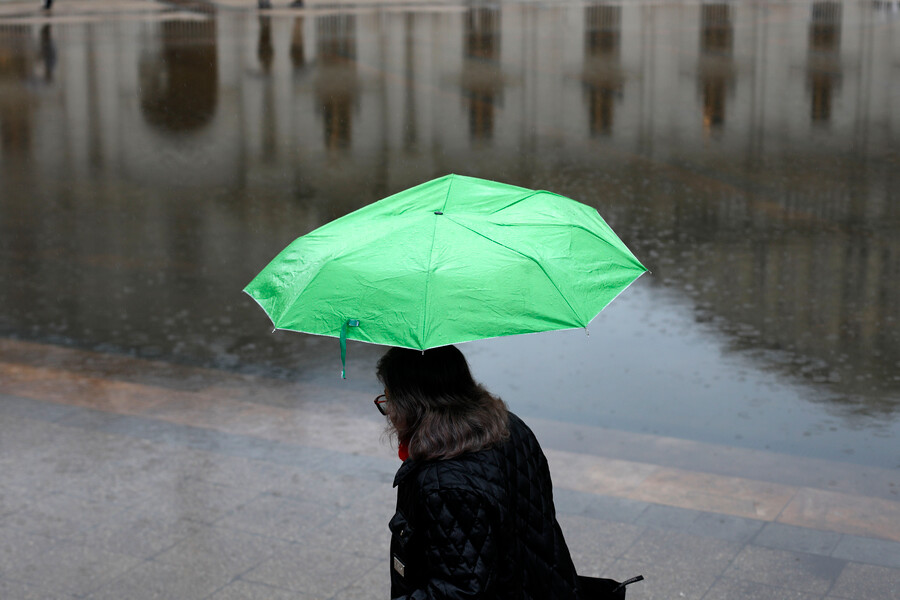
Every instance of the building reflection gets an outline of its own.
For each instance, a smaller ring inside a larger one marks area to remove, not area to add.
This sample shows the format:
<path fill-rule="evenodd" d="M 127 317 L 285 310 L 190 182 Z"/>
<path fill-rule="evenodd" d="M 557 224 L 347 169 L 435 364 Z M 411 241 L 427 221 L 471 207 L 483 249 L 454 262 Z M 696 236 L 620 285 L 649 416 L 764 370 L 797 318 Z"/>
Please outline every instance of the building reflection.
<path fill-rule="evenodd" d="M 148 123 L 162 130 L 170 132 L 182 132 L 195 130 L 206 126 L 216 113 L 219 87 L 216 24 L 214 20 L 200 21 L 166 21 L 160 24 L 161 48 L 158 54 L 142 59 L 139 66 L 142 114 Z"/>
<path fill-rule="evenodd" d="M 495 121 L 495 110 L 498 103 L 502 102 L 502 72 L 500 64 L 501 28 L 501 9 L 496 7 L 469 8 L 464 19 L 464 56 L 462 70 L 462 86 L 463 96 L 468 109 L 470 138 L 474 140 L 487 140 L 493 137 Z"/>
<path fill-rule="evenodd" d="M 34 68 L 35 58 L 32 48 L 31 27 L 26 25 L 0 24 L 0 149 L 3 157 L 31 158 L 34 112 L 32 95 L 29 91 L 27 84 Z"/>
<path fill-rule="evenodd" d="M 811 9 L 807 66 L 807 88 L 811 95 L 810 119 L 814 122 L 828 122 L 832 114 L 833 96 L 841 81 L 841 63 L 840 58 L 842 6 L 839 2 L 824 1 L 813 3 Z"/>
<path fill-rule="evenodd" d="M 304 26 L 305 24 L 304 17 L 299 16 L 294 18 L 290 43 L 290 48 L 289 52 L 292 66 L 296 70 L 303 70 L 306 66 L 306 61 L 304 43 Z"/>
<path fill-rule="evenodd" d="M 608 135 L 612 132 L 614 118 L 615 104 L 622 101 L 623 79 L 621 65 L 621 42 L 622 10 L 621 6 L 602 4 L 585 7 L 585 54 L 582 78 L 587 98 L 590 133 Z"/>
<path fill-rule="evenodd" d="M 356 34 L 356 15 L 317 16 L 316 21 L 317 58 L 316 89 L 317 105 L 321 111 L 323 122 L 325 147 L 332 150 L 349 148 L 352 140 L 353 115 L 358 95 L 357 52 Z"/>
<path fill-rule="evenodd" d="M 176 313 L 189 297 L 208 298 L 214 320 L 224 269 L 259 262 L 270 259 L 272 230 L 282 240 L 377 198 L 444 172 L 472 172 L 532 187 L 543 186 L 594 203 L 654 271 L 654 279 L 691 300 L 701 319 L 713 323 L 742 351 L 779 353 L 773 363 L 798 379 L 823 378 L 853 395 L 898 392 L 893 373 L 900 350 L 891 324 L 898 319 L 898 172 L 885 158 L 896 146 L 895 108 L 883 91 L 897 85 L 896 47 L 889 28 L 867 30 L 874 51 L 857 59 L 868 66 L 841 74 L 840 58 L 855 65 L 861 34 L 841 22 L 864 22 L 861 5 L 823 2 L 786 7 L 794 16 L 766 24 L 768 39 L 742 19 L 751 12 L 723 3 L 653 7 L 656 29 L 640 5 L 603 3 L 542 12 L 518 5 L 473 8 L 463 13 L 322 14 L 292 17 L 283 28 L 266 15 L 219 15 L 218 33 L 240 31 L 245 38 L 216 40 L 216 21 L 116 24 L 117 29 L 66 29 L 94 41 L 61 46 L 58 66 L 50 28 L 0 26 L 0 165 L 7 223 L 25 206 L 44 205 L 40 224 L 20 235 L 20 254 L 0 258 L 3 277 L 17 278 L 20 259 L 46 240 L 70 251 L 52 270 L 30 269 L 20 296 L 0 295 L 14 322 L 42 336 L 47 318 L 29 304 L 30 290 L 52 291 L 71 261 L 93 278 L 77 306 L 85 323 L 94 305 L 134 287 L 128 318 L 115 321 L 121 347 L 158 334 L 134 330 L 155 314 L 144 299 L 152 297 Z M 51 219 L 65 193 L 68 203 L 109 215 L 103 239 L 118 245 L 101 257 L 95 229 L 72 230 L 66 219 Z M 131 250 L 137 239 L 151 256 L 125 257 L 120 264 L 136 264 L 131 276 L 111 280 L 103 269 Z M 847 123 L 809 138 L 791 124 L 807 120 L 812 93 L 812 120 Z M 197 356 L 205 356 L 210 335 L 183 320 Z M 730 137 L 712 145 L 703 135 L 727 124 Z M 859 92 L 835 103 L 842 76 Z M 585 106 L 591 135 L 606 136 L 603 144 L 584 144 Z M 201 131 L 186 143 L 156 133 Z M 109 331 L 106 313 L 91 320 L 93 331 Z M 101 170 L 89 165 L 94 146 L 102 150 Z M 490 141 L 489 152 L 473 153 L 473 140 Z M 784 65 L 795 55 L 806 80 Z M 34 155 L 27 168 L 14 170 L 15 158 Z M 737 49 L 747 56 L 746 69 L 735 68 Z M 219 202 L 206 202 L 197 189 L 214 191 Z M 697 28 L 673 27 L 686 14 Z M 170 279 L 154 288 L 148 281 L 159 273 Z M 699 50 L 697 71 L 685 66 Z M 234 341 L 222 327 L 222 348 Z M 108 57 L 113 47 L 129 60 Z M 165 352 L 170 340 L 152 339 Z M 745 168 L 752 150 L 756 168 Z M 773 50 L 772 38 L 787 48 Z M 738 100 L 728 96 L 740 84 Z"/>
<path fill-rule="evenodd" d="M 271 71 L 275 53 L 272 40 L 271 23 L 271 17 L 267 15 L 259 15 L 259 34 L 257 46 L 257 57 L 263 73 L 268 75 Z"/>
<path fill-rule="evenodd" d="M 723 127 L 725 122 L 727 98 L 734 85 L 735 78 L 733 62 L 734 29 L 732 21 L 732 5 L 727 3 L 701 4 L 700 17 L 700 52 L 698 73 L 703 107 L 703 126 L 707 132 Z"/>

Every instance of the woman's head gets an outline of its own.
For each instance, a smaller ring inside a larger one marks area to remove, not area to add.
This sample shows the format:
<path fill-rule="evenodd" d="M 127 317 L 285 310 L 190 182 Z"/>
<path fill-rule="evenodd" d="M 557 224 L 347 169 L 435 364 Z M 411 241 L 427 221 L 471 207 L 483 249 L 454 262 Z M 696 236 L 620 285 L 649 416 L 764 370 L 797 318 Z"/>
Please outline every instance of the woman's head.
<path fill-rule="evenodd" d="M 450 458 L 466 452 L 480 450 L 504 440 L 507 435 L 507 410 L 505 404 L 474 381 L 465 358 L 455 346 L 446 346 L 423 351 L 391 347 L 378 362 L 377 374 L 388 396 L 387 413 L 397 438 L 407 445 L 411 457 L 420 460 L 427 459 Z"/>

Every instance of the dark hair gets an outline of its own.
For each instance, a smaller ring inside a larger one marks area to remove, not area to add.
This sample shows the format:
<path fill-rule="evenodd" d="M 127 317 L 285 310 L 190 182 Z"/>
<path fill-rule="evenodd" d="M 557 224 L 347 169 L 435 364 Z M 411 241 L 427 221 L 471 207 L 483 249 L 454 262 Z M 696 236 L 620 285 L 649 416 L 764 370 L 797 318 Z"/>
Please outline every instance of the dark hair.
<path fill-rule="evenodd" d="M 393 431 L 400 442 L 406 444 L 410 457 L 417 460 L 444 459 L 487 448 L 508 439 L 508 411 L 504 402 L 491 394 L 473 379 L 464 355 L 455 346 L 446 346 L 423 351 L 392 347 L 380 359 L 377 366 L 377 375 L 388 393 L 387 408 Z"/>

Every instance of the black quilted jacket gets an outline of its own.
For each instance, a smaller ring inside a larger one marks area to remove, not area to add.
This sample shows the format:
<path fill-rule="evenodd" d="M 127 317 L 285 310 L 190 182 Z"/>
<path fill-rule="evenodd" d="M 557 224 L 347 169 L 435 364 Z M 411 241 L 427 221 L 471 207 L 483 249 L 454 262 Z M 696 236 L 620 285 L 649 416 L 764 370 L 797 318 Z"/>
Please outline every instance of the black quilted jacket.
<path fill-rule="evenodd" d="M 392 598 L 405 600 L 448 599 L 516 600 L 572 600 L 577 598 L 575 569 L 555 515 L 550 474 L 545 457 L 533 433 L 518 417 L 510 413 L 510 440 L 498 447 L 445 460 L 417 462 L 407 459 L 396 474 L 394 485 L 398 487 L 397 510 L 389 525 L 392 534 L 391 551 Z"/>

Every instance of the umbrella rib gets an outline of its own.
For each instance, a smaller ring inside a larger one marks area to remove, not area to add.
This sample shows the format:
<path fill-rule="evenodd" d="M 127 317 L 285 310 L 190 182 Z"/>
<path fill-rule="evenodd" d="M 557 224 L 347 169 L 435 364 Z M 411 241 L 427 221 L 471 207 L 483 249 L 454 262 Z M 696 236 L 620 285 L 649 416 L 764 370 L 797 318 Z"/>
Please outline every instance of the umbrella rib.
<path fill-rule="evenodd" d="M 421 323 L 420 342 L 421 346 L 426 346 L 426 329 L 428 314 L 429 291 L 431 275 L 431 271 L 438 219 L 436 217 L 433 221 L 433 227 L 431 239 L 431 245 L 428 256 L 429 260 L 425 275 L 425 284 Z M 450 192 L 454 180 L 454 176 L 450 176 L 444 201 L 441 212 L 445 209 L 450 196 Z"/>
<path fill-rule="evenodd" d="M 460 223 L 454 219 L 450 218 L 451 221 L 492 243 L 502 247 L 531 261 L 539 268 L 554 288 L 573 314 L 581 327 L 585 327 L 587 325 L 582 323 L 578 313 L 574 308 L 566 297 L 561 291 L 556 283 L 550 275 L 546 271 L 541 263 L 533 257 L 507 245 L 501 243 L 464 224 Z"/>

